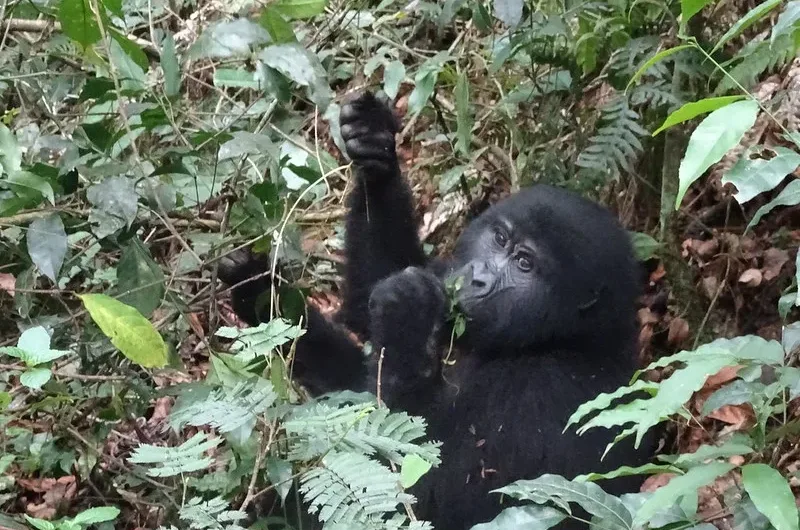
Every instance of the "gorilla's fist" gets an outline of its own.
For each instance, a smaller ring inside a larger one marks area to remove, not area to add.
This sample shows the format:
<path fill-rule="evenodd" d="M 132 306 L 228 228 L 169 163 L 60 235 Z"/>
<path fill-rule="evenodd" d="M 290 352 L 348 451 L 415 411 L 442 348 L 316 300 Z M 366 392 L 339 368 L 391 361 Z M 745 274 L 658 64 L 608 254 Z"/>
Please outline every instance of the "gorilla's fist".
<path fill-rule="evenodd" d="M 381 281 L 374 287 L 369 300 L 370 319 L 373 326 L 371 337 L 378 348 L 387 348 L 387 364 L 403 364 L 405 370 L 412 370 L 419 374 L 430 375 L 435 369 L 439 361 L 437 348 L 430 347 L 437 344 L 437 335 L 444 322 L 445 316 L 446 297 L 443 283 L 438 277 L 422 268 L 409 267 Z M 401 353 L 403 358 L 398 357 L 392 353 Z"/>
<path fill-rule="evenodd" d="M 379 179 L 386 175 L 395 173 L 398 168 L 395 146 L 395 135 L 399 128 L 398 120 L 389 106 L 378 99 L 370 92 L 364 92 L 352 98 L 343 105 L 340 114 L 340 128 L 347 154 L 361 171 L 359 174 L 366 179 Z"/>

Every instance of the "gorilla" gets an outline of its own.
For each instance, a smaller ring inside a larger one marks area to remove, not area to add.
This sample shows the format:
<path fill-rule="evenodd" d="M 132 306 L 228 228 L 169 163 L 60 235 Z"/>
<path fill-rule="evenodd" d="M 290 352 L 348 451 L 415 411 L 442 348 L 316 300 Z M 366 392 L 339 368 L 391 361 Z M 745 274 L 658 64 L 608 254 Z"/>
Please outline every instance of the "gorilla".
<path fill-rule="evenodd" d="M 431 521 L 438 530 L 464 530 L 495 517 L 503 507 L 500 496 L 489 492 L 516 480 L 551 473 L 571 478 L 582 473 L 644 464 L 650 455 L 652 443 L 634 451 L 632 444 L 619 443 L 600 463 L 601 454 L 616 433 L 597 428 L 579 437 L 573 432 L 562 433 L 568 418 L 581 403 L 626 384 L 635 368 L 635 302 L 639 287 L 639 272 L 627 234 L 610 212 L 597 204 L 560 188 L 538 185 L 522 190 L 488 209 L 469 224 L 457 242 L 451 259 L 426 260 L 413 218 L 411 192 L 400 170 L 394 142 L 399 125 L 391 109 L 366 92 L 344 104 L 340 117 L 341 131 L 356 177 L 347 205 L 343 308 L 334 323 L 307 307 L 307 332 L 296 344 L 294 375 L 313 395 L 344 389 L 376 392 L 388 406 L 427 418 L 429 436 L 442 442 L 442 464 L 425 475 L 410 491 L 417 497 L 416 516 Z M 265 263 L 247 252 L 233 253 L 220 267 L 220 278 L 231 286 L 263 273 Z M 233 289 L 234 311 L 251 324 L 258 323 L 257 295 L 270 286 L 264 278 Z M 463 281 L 456 295 L 458 309 L 467 319 L 466 331 L 455 340 L 455 354 L 449 351 L 452 331 L 445 282 L 458 277 Z M 603 483 L 604 489 L 615 494 L 638 491 L 640 480 L 633 477 Z M 347 328 L 373 345 L 373 353 L 367 357 L 342 328 Z"/>

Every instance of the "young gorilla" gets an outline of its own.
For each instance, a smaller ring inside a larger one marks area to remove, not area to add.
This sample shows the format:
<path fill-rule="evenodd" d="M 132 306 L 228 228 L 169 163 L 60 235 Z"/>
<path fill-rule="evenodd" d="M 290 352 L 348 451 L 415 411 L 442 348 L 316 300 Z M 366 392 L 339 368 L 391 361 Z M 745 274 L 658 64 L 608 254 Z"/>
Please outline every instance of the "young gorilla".
<path fill-rule="evenodd" d="M 651 448 L 635 451 L 625 443 L 612 450 L 601 465 L 600 456 L 615 434 L 594 430 L 580 437 L 571 432 L 561 434 L 568 417 L 583 402 L 625 384 L 634 370 L 635 320 L 637 268 L 626 233 L 607 210 L 570 192 L 542 185 L 525 189 L 487 210 L 464 230 L 451 260 L 426 264 L 413 219 L 410 191 L 401 174 L 395 150 L 396 120 L 391 110 L 367 93 L 347 103 L 341 111 L 341 131 L 357 177 L 348 204 L 344 303 L 341 318 L 346 326 L 374 344 L 374 352 L 385 352 L 381 370 L 381 398 L 390 406 L 426 417 L 431 438 L 442 441 L 442 465 L 428 474 L 411 490 L 419 499 L 415 512 L 441 530 L 464 530 L 501 512 L 500 495 L 488 493 L 515 480 L 553 472 L 570 478 L 582 473 L 644 463 Z M 376 391 L 376 355 L 367 360 L 340 328 L 309 308 L 308 332 L 297 344 L 294 373 L 314 393 L 343 389 Z M 457 342 L 458 359 L 452 366 L 441 362 L 450 341 L 443 279 L 457 275 L 465 279 L 456 299 L 468 319 L 467 331 Z M 233 285 L 261 271 L 261 264 L 240 253 L 219 270 L 224 281 Z M 255 324 L 254 295 L 267 284 L 256 285 L 245 285 L 234 291 L 234 307 L 240 315 Z M 638 490 L 637 479 L 603 484 L 612 494 Z"/>

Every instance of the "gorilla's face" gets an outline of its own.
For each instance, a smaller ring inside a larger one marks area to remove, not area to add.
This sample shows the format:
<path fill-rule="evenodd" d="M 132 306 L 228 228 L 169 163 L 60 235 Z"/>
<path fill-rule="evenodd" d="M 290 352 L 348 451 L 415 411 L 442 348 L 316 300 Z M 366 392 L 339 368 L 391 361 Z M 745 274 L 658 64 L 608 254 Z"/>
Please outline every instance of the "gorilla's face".
<path fill-rule="evenodd" d="M 581 342 L 595 342 L 598 336 L 612 337 L 628 330 L 635 315 L 634 303 L 637 286 L 631 282 L 635 265 L 627 236 L 610 213 L 596 204 L 568 192 L 546 186 L 535 186 L 521 191 L 490 208 L 468 226 L 457 243 L 450 269 L 451 275 L 463 278 L 457 301 L 467 317 L 467 341 L 479 347 L 523 347 L 554 341 L 566 347 L 581 347 Z"/>

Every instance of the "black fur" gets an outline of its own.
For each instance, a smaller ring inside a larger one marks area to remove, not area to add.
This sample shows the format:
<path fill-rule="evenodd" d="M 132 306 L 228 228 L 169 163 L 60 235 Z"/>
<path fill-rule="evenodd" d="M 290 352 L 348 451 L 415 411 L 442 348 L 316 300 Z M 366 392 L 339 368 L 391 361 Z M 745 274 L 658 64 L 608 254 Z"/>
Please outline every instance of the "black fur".
<path fill-rule="evenodd" d="M 467 227 L 450 260 L 426 264 L 413 219 L 411 193 L 400 172 L 393 142 L 397 124 L 392 112 L 368 93 L 343 106 L 340 127 L 357 175 L 348 205 L 344 304 L 341 317 L 345 325 L 373 343 L 375 355 L 369 360 L 344 335 L 341 329 L 310 310 L 308 334 L 297 343 L 295 375 L 315 392 L 346 389 L 376 391 L 377 352 L 383 351 L 381 398 L 389 405 L 428 418 L 430 436 L 443 442 L 442 465 L 428 474 L 411 490 L 418 497 L 417 516 L 432 521 L 438 530 L 464 530 L 493 518 L 502 508 L 499 495 L 488 493 L 513 481 L 552 472 L 571 478 L 577 474 L 645 463 L 651 448 L 635 451 L 625 443 L 599 460 L 613 433 L 596 429 L 579 438 L 572 431 L 561 435 L 567 419 L 581 403 L 625 384 L 634 370 L 635 300 L 638 291 L 637 268 L 627 235 L 607 209 L 568 192 L 547 186 L 530 187 L 490 208 Z M 458 298 L 468 318 L 467 331 L 457 342 L 457 361 L 451 365 L 440 362 L 450 340 L 443 279 L 457 274 L 466 279 Z M 247 293 L 233 292 L 239 312 L 252 320 L 252 287 Z M 637 491 L 640 480 L 625 479 L 603 485 L 613 493 Z M 221 273 L 225 281 L 254 273 L 245 266 L 226 264 Z"/>

